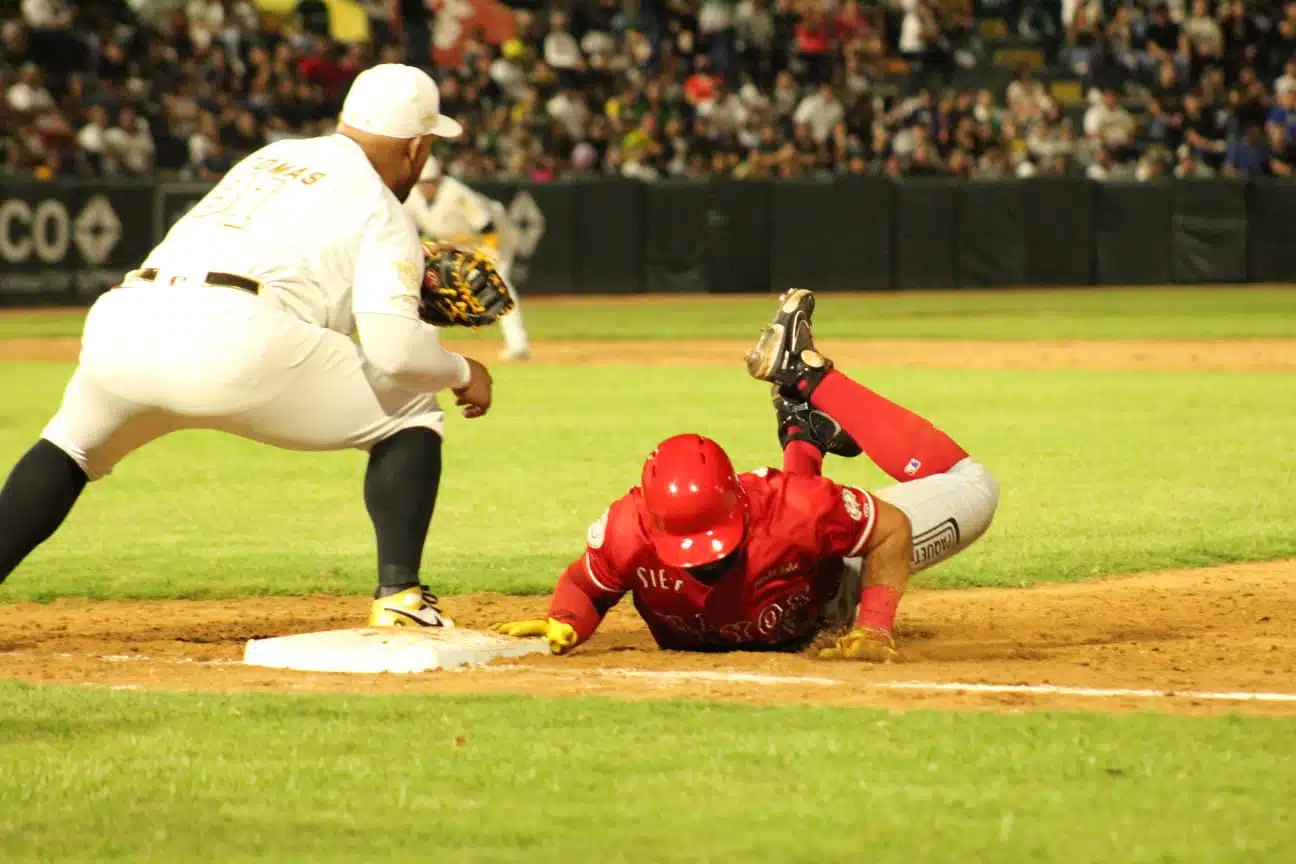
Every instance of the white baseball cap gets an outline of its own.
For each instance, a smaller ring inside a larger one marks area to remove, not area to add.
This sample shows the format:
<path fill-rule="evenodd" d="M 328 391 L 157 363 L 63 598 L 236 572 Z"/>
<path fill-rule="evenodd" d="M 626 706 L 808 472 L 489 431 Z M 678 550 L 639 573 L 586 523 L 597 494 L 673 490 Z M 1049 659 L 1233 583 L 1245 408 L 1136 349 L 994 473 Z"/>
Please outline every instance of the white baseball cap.
<path fill-rule="evenodd" d="M 408 140 L 428 135 L 454 139 L 462 134 L 462 126 L 456 120 L 440 113 L 439 90 L 430 75 L 415 67 L 397 64 L 379 64 L 363 71 L 355 78 L 344 101 L 340 119 L 343 124 L 377 136 Z"/>

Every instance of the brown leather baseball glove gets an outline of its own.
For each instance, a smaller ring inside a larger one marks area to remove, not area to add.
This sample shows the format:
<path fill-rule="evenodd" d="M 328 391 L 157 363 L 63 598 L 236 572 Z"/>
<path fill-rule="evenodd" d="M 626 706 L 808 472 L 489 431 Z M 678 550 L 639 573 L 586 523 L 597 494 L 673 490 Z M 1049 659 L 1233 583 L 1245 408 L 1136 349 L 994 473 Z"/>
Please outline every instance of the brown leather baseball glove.
<path fill-rule="evenodd" d="M 423 243 L 425 263 L 419 314 L 423 321 L 438 327 L 464 327 L 475 328 L 490 325 L 512 310 L 515 305 L 507 285 L 489 254 L 483 251 L 449 244 L 430 241 Z"/>

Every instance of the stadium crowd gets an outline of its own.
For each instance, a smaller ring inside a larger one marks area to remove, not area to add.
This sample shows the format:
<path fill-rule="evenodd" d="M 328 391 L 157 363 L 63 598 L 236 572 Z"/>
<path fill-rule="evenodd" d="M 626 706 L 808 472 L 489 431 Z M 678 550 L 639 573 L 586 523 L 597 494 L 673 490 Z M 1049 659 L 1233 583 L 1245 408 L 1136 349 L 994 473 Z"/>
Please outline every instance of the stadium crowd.
<path fill-rule="evenodd" d="M 450 171 L 468 179 L 503 176 L 542 181 L 573 173 L 605 173 L 645 179 L 723 174 L 738 177 L 815 177 L 844 173 L 978 177 L 1085 175 L 1097 179 L 1227 175 L 1290 175 L 1296 167 L 1296 1 L 1280 6 L 1234 0 L 1191 0 L 1187 7 L 1130 0 L 1066 0 L 1053 27 L 1046 0 L 1020 0 L 1012 5 L 1023 29 L 1048 40 L 1048 52 L 1083 80 L 1090 104 L 1082 116 L 1070 116 L 1026 66 L 1003 92 L 950 90 L 957 68 L 986 61 L 974 21 L 928 0 L 887 0 L 887 6 L 852 0 L 642 0 L 632 16 L 620 0 L 576 0 L 562 8 L 514 9 L 515 36 L 499 45 L 469 39 L 453 68 L 435 69 L 447 112 L 463 121 L 467 134 L 442 152 Z M 431 66 L 424 0 L 367 4 L 375 37 L 369 45 L 339 43 L 308 13 L 272 28 L 249 0 L 189 0 L 143 18 L 125 1 L 87 4 L 53 0 L 21 0 L 0 23 L 0 170 L 5 176 L 176 176 L 204 180 L 218 178 L 234 161 L 268 141 L 330 130 L 351 77 L 370 63 L 402 61 Z"/>

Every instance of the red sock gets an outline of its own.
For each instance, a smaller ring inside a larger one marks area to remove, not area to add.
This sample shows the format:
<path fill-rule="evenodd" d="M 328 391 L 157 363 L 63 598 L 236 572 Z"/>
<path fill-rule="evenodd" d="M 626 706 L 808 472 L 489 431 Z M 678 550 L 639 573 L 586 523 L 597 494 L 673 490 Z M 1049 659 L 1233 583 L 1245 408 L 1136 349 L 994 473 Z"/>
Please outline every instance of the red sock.
<path fill-rule="evenodd" d="M 897 589 L 883 585 L 868 586 L 862 590 L 857 614 L 856 629 L 875 629 L 891 633 L 902 594 Z"/>
<path fill-rule="evenodd" d="M 804 440 L 792 440 L 784 450 L 784 473 L 791 474 L 803 474 L 817 476 L 821 474 L 824 455 L 815 446 Z"/>
<path fill-rule="evenodd" d="M 890 401 L 835 370 L 830 370 L 814 391 L 810 402 L 837 421 L 879 468 L 898 481 L 904 482 L 944 472 L 968 455 L 957 443 L 922 417 Z"/>

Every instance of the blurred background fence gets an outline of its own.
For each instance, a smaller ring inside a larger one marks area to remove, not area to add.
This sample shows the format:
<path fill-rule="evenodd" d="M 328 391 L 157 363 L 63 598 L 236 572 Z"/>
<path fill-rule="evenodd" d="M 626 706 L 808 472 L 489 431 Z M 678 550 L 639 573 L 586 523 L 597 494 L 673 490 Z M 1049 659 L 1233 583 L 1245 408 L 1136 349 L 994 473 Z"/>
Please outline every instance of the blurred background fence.
<path fill-rule="evenodd" d="M 526 294 L 755 293 L 807 286 L 830 292 L 1042 286 L 1296 282 L 1296 182 L 1274 179 L 1231 179 L 1101 182 L 1065 177 L 991 181 L 846 176 L 830 180 L 735 180 L 726 178 L 646 182 L 616 178 L 576 178 L 542 183 L 479 181 L 475 187 L 506 204 L 522 235 L 518 281 Z M 118 180 L 9 183 L 0 192 L 0 305 L 85 303 L 119 280 L 212 184 Z"/>

